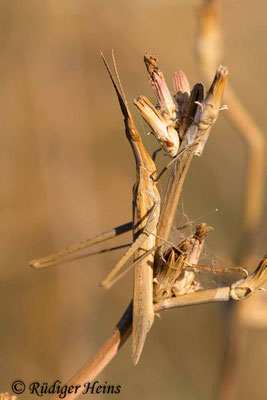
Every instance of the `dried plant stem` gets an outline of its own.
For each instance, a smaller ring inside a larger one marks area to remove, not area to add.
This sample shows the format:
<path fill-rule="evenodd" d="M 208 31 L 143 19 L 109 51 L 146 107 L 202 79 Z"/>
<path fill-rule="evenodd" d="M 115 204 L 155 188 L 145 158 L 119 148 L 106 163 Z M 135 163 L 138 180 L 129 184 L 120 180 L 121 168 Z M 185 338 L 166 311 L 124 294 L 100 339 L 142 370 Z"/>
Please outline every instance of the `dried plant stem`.
<path fill-rule="evenodd" d="M 232 88 L 228 84 L 224 96 L 224 101 L 228 105 L 229 109 L 225 115 L 230 121 L 240 134 L 247 148 L 246 181 L 244 200 L 243 221 L 243 232 L 241 236 L 240 245 L 236 258 L 236 262 L 241 265 L 244 261 L 251 263 L 254 248 L 258 230 L 262 216 L 263 206 L 264 173 L 265 163 L 264 159 L 265 147 L 265 139 L 262 131 L 242 104 Z M 241 357 L 246 347 L 246 327 L 250 318 L 250 314 L 246 302 L 239 304 L 232 304 L 230 311 L 228 341 L 227 346 L 221 379 L 219 384 L 218 399 L 223 400 L 234 400 L 237 394 Z M 218 0 L 203 0 L 198 16 L 198 23 L 199 27 L 197 39 L 197 50 L 198 56 L 204 77 L 208 80 L 211 68 L 221 60 L 222 38 L 220 23 L 220 5 Z M 256 309 L 258 301 L 256 296 L 253 301 Z"/>
<path fill-rule="evenodd" d="M 228 112 L 226 115 L 238 130 L 243 138 L 248 149 L 248 155 L 246 177 L 246 189 L 244 205 L 243 228 L 243 233 L 241 241 L 241 246 L 237 262 L 242 264 L 249 255 L 248 252 L 252 249 L 256 239 L 256 234 L 261 221 L 263 206 L 264 169 L 265 161 L 264 163 L 265 145 L 264 134 L 242 104 L 232 88 L 228 84 L 224 98 L 229 108 Z"/>
<path fill-rule="evenodd" d="M 230 294 L 231 288 L 228 286 L 224 287 L 219 287 L 221 288 L 207 290 L 191 293 L 176 297 L 167 299 L 161 302 L 154 305 L 154 312 L 158 312 L 175 308 L 190 306 L 195 305 L 199 305 L 209 303 L 229 301 L 231 298 Z"/>
<path fill-rule="evenodd" d="M 168 180 L 167 187 L 162 204 L 160 216 L 157 229 L 158 236 L 167 241 L 180 197 L 185 178 L 194 155 L 201 155 L 212 128 L 219 114 L 221 107 L 221 101 L 228 75 L 228 71 L 227 67 L 218 66 L 214 79 L 206 96 L 201 102 L 193 102 L 198 104 L 198 108 L 192 118 L 190 126 L 183 138 L 181 145 L 177 154 L 177 159 L 174 163 Z M 164 252 L 163 245 L 156 254 L 156 264 L 158 264 L 159 256 Z"/>
<path fill-rule="evenodd" d="M 217 400 L 232 400 L 236 399 L 238 392 L 240 368 L 241 365 L 242 353 L 243 355 L 246 347 L 246 342 L 247 330 L 242 328 L 241 320 L 237 316 L 240 305 L 238 304 L 232 304 L 229 311 L 227 327 L 228 327 L 225 352 L 219 378 L 217 392 Z"/>
<path fill-rule="evenodd" d="M 132 330 L 132 301 L 120 320 L 113 330 L 104 343 L 96 352 L 86 363 L 66 384 L 68 387 L 72 386 L 81 385 L 77 392 L 70 393 L 68 396 L 68 400 L 73 400 L 81 394 L 85 388 L 83 386 L 84 383 L 93 381 L 104 368 L 109 364 L 111 360 L 115 357 L 119 350 L 131 334 Z"/>
<path fill-rule="evenodd" d="M 267 279 L 267 256 L 265 256 L 256 269 L 253 274 L 236 282 L 230 286 L 190 293 L 181 296 L 169 298 L 153 305 L 155 313 L 157 312 L 169 309 L 200 304 L 233 300 L 242 300 L 256 292 Z M 67 398 L 73 400 L 83 392 L 84 383 L 92 381 L 109 363 L 113 359 L 130 335 L 132 330 L 132 321 L 133 307 L 131 302 L 121 319 L 105 342 L 81 369 L 67 382 L 66 386 L 79 386 L 79 390 L 70 394 Z"/>
<path fill-rule="evenodd" d="M 134 152 L 137 169 L 137 179 L 134 191 L 135 210 L 138 217 L 137 222 L 143 230 L 136 239 L 129 250 L 116 266 L 115 272 L 120 268 L 132 253 L 147 251 L 145 259 L 139 259 L 135 276 L 134 300 L 129 305 L 123 316 L 107 339 L 94 355 L 67 383 L 68 387 L 77 385 L 79 389 L 69 394 L 68 399 L 73 399 L 83 392 L 85 382 L 92 381 L 109 363 L 113 359 L 132 332 L 133 336 L 133 360 L 135 365 L 140 357 L 146 335 L 153 322 L 154 312 L 175 308 L 205 303 L 244 299 L 256 291 L 267 279 L 267 257 L 265 257 L 253 274 L 236 282 L 230 286 L 210 290 L 196 291 L 187 291 L 182 295 L 164 299 L 160 298 L 158 303 L 153 304 L 153 276 L 155 280 L 154 284 L 161 284 L 160 280 L 156 273 L 163 259 L 164 246 L 159 247 L 154 257 L 150 250 L 155 248 L 156 237 L 161 241 L 167 241 L 174 219 L 184 182 L 194 154 L 201 155 L 211 129 L 215 122 L 221 109 L 221 101 L 228 74 L 228 68 L 220 66 L 217 70 L 212 84 L 205 98 L 201 95 L 203 84 L 197 84 L 197 91 L 190 94 L 189 103 L 194 105 L 184 122 L 191 120 L 186 131 L 187 124 L 180 124 L 182 142 L 178 153 L 171 154 L 174 160 L 162 205 L 160 210 L 160 198 L 156 185 L 157 180 L 152 178 L 155 174 L 156 169 L 154 163 L 144 148 L 140 137 L 132 119 L 117 72 L 114 60 L 114 66 L 119 84 L 119 87 L 115 81 L 108 65 L 104 60 L 116 91 L 124 117 L 126 133 Z M 262 197 L 263 143 L 260 130 L 255 126 L 252 120 L 242 107 L 232 90 L 228 90 L 227 101 L 230 108 L 230 117 L 239 127 L 241 131 L 246 131 L 244 137 L 251 148 L 249 162 L 246 216 L 245 220 L 246 232 L 254 233 L 258 226 L 262 207 Z M 77 245 L 64 251 L 42 259 L 41 264 L 50 265 L 55 264 L 55 258 L 62 257 L 77 250 Z M 152 105 L 142 97 L 137 100 L 137 104 L 142 107 L 143 113 L 148 112 L 147 107 L 152 110 Z M 192 257 L 197 260 L 188 264 L 196 264 L 201 250 L 200 242 L 198 249 L 192 247 Z M 165 150 L 174 147 L 174 143 L 164 136 L 166 143 Z M 158 85 L 159 93 L 167 94 L 155 75 L 155 81 Z M 149 55 L 147 59 L 155 69 L 157 59 Z M 88 247 L 88 241 L 78 244 L 78 249 Z M 109 238 L 119 233 L 115 230 L 107 232 Z M 162 129 L 157 132 L 160 140 L 165 130 L 159 125 Z M 40 267 L 40 261 L 36 259 L 32 265 Z M 172 109 L 167 97 L 164 101 Z M 122 228 L 129 231 L 129 223 Z M 255 191 L 255 173 L 258 177 Z M 206 64 L 202 69 L 207 76 Z M 175 134 L 179 145 L 178 130 Z M 209 6 L 213 1 L 205 1 Z M 195 282 L 189 281 L 191 287 Z M 182 251 L 181 260 L 185 256 Z M 201 97 L 199 102 L 197 96 Z"/>
<path fill-rule="evenodd" d="M 70 399 L 77 397 L 83 390 L 83 383 L 94 379 L 114 357 L 120 348 L 130 335 L 132 326 L 132 313 L 134 317 L 134 311 L 131 303 L 121 319 L 109 337 L 90 360 L 71 379 L 66 385 L 80 385 L 78 392 L 70 394 Z M 156 236 L 162 240 L 167 240 L 174 218 L 176 209 L 179 201 L 185 178 L 193 157 L 196 152 L 196 147 L 189 144 L 186 136 L 181 145 L 181 153 L 173 165 L 165 193 L 161 212 Z M 218 69 L 215 76 L 213 83 L 199 111 L 196 115 L 190 129 L 188 131 L 193 144 L 199 145 L 199 139 L 206 135 L 202 147 L 204 147 L 209 132 L 216 120 L 217 116 L 212 118 L 208 125 L 206 124 L 203 116 L 207 114 L 207 109 L 213 109 L 213 104 L 219 107 L 222 93 L 228 73 L 228 69 Z M 175 298 L 169 299 L 153 305 L 155 311 L 160 311 L 170 308 L 186 306 L 205 303 L 213 301 L 228 301 L 231 297 L 231 287 L 197 293 L 193 293 Z M 154 268 L 157 261 L 155 259 Z"/>
<path fill-rule="evenodd" d="M 86 363 L 66 384 L 69 387 L 79 385 L 81 386 L 77 392 L 78 393 L 72 393 L 68 395 L 68 400 L 73 400 L 81 394 L 84 389 L 83 384 L 94 380 L 112 360 L 129 337 L 132 331 L 132 302 L 128 307 L 123 316 L 101 347 L 96 352 Z M 154 311 L 157 312 L 173 308 L 213 302 L 226 301 L 230 300 L 230 288 L 228 287 L 207 291 L 206 290 L 204 296 L 194 292 L 194 296 L 190 295 L 186 295 L 171 299 L 165 300 L 161 303 L 154 304 Z"/>
<path fill-rule="evenodd" d="M 172 226 L 175 214 L 179 201 L 185 178 L 194 155 L 195 148 L 193 147 L 184 152 L 178 160 L 176 160 L 169 178 L 163 202 L 158 226 L 157 235 L 166 240 L 168 239 L 171 227 Z"/>
<path fill-rule="evenodd" d="M 227 301 L 232 300 L 243 300 L 253 292 L 247 291 L 250 286 L 255 291 L 261 284 L 266 279 L 267 257 L 265 257 L 256 270 L 251 276 L 241 280 L 230 286 L 190 293 L 180 296 L 166 299 L 161 302 L 154 304 L 154 312 L 158 312 L 181 307 L 204 304 L 206 303 Z M 79 371 L 66 383 L 67 387 L 80 385 L 79 390 L 68 395 L 68 400 L 74 400 L 84 390 L 83 383 L 93 381 L 99 373 L 111 362 L 130 335 L 132 330 L 132 301 L 123 316 L 104 343 Z"/>
<path fill-rule="evenodd" d="M 248 262 L 248 257 L 251 255 L 257 235 L 256 236 L 261 220 L 263 207 L 264 169 L 265 163 L 264 159 L 265 151 L 265 141 L 263 133 L 246 109 L 242 104 L 229 83 L 228 84 L 224 94 L 224 100 L 228 107 L 228 111 L 224 114 L 238 130 L 248 150 L 246 167 L 246 183 L 244 200 L 243 223 L 243 232 L 240 245 L 236 259 L 236 263 L 242 265 L 244 261 Z M 203 68 L 204 75 L 208 80 L 209 73 Z"/>
<path fill-rule="evenodd" d="M 252 254 L 253 243 L 261 220 L 263 204 L 264 171 L 265 135 L 247 110 L 243 105 L 233 89 L 228 83 L 224 95 L 224 101 L 230 109 L 224 114 L 238 131 L 247 148 L 246 190 L 244 198 L 243 231 L 239 252 L 236 262 L 241 264 L 249 256 L 248 251 Z M 210 73 L 221 60 L 222 56 L 222 39 L 220 23 L 220 5 L 218 0 L 203 0 L 198 15 L 198 20 L 197 53 L 199 62 L 203 76 L 207 82 L 210 78 Z"/>
<path fill-rule="evenodd" d="M 265 148 L 264 134 L 242 104 L 229 83 L 224 95 L 224 101 L 229 107 L 228 112 L 224 114 L 237 129 L 247 148 L 246 177 L 243 212 L 243 227 L 238 251 L 235 258 L 237 264 L 242 265 L 245 261 L 250 264 L 253 258 L 253 252 L 262 215 L 263 207 L 264 170 L 265 164 L 264 158 Z M 218 391 L 218 400 L 234 400 L 237 394 L 241 359 L 246 347 L 246 339 L 247 335 L 246 326 L 247 325 L 245 315 L 249 318 L 249 313 L 244 311 L 247 307 L 247 303 L 233 303 L 230 308 L 228 340 L 221 380 Z M 256 296 L 253 301 L 257 302 Z"/>

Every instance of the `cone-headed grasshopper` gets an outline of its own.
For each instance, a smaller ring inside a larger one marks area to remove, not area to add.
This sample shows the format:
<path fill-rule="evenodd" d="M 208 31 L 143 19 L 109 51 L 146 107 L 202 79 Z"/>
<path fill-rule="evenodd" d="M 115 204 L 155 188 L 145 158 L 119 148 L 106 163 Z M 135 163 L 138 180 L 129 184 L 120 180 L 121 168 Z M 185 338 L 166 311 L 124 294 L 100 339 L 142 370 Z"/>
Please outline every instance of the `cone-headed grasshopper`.
<path fill-rule="evenodd" d="M 155 235 L 160 211 L 160 197 L 155 182 L 155 174 L 156 168 L 154 163 L 144 147 L 139 132 L 135 126 L 122 88 L 113 55 L 113 62 L 118 84 L 117 84 L 103 55 L 102 57 L 111 79 L 117 95 L 124 118 L 126 136 L 129 141 L 133 151 L 136 163 L 136 181 L 133 190 L 133 222 L 116 228 L 96 237 L 72 246 L 62 251 L 40 259 L 31 261 L 32 266 L 38 268 L 54 265 L 65 260 L 65 256 L 76 251 L 108 239 L 122 233 L 128 231 L 132 226 L 133 232 L 133 242 L 126 253 L 102 283 L 104 287 L 109 288 L 115 282 L 115 278 L 122 267 L 131 256 L 134 256 L 135 271 L 134 276 L 133 313 L 133 340 L 132 355 L 134 364 L 137 364 L 143 348 L 146 336 L 154 320 L 153 301 L 153 270 L 155 245 L 156 239 Z"/>
<path fill-rule="evenodd" d="M 134 259 L 136 260 L 155 248 L 155 237 L 160 209 L 160 197 L 153 178 L 156 168 L 154 163 L 144 147 L 140 136 L 134 124 L 118 75 L 115 62 L 113 57 L 114 65 L 117 77 L 120 86 L 120 90 L 112 75 L 109 67 L 104 57 L 103 59 L 117 94 L 120 104 L 124 119 L 126 135 L 131 145 L 135 157 L 136 165 L 136 182 L 133 189 L 134 219 L 134 225 L 138 224 L 138 228 L 134 230 L 134 242 L 126 254 L 121 260 L 117 267 L 123 264 L 127 258 L 135 252 Z M 132 353 L 134 365 L 138 362 L 145 340 L 146 335 L 152 324 L 154 319 L 153 302 L 153 269 L 154 257 L 152 252 L 136 264 L 135 268 L 133 306 L 133 349 Z M 109 275 L 104 282 L 104 286 L 109 280 Z"/>

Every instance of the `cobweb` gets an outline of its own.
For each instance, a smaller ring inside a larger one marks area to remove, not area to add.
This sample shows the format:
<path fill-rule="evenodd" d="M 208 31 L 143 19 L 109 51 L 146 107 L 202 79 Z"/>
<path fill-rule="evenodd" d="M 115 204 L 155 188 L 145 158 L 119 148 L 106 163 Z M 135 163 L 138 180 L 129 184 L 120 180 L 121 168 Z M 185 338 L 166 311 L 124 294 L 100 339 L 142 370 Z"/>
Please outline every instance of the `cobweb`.
<path fill-rule="evenodd" d="M 212 249 L 206 244 L 210 234 L 216 234 L 216 232 L 210 232 L 205 239 L 204 244 L 199 261 L 200 265 L 206 266 L 214 268 L 214 272 L 206 271 L 202 269 L 196 269 L 196 279 L 201 285 L 201 289 L 207 289 L 220 287 L 232 284 L 234 282 L 245 276 L 240 270 L 235 271 L 233 270 L 234 266 L 230 259 L 227 259 Z M 183 201 L 181 201 L 180 212 L 176 221 L 176 225 L 173 226 L 168 240 L 176 246 L 180 244 L 184 240 L 195 233 L 196 225 L 205 222 L 205 217 L 206 217 L 218 211 L 218 209 L 207 212 L 200 217 L 193 219 L 186 214 Z M 149 130 L 148 126 L 139 115 L 139 121 L 141 126 L 142 136 L 146 146 L 151 155 L 153 153 L 152 149 L 157 150 L 156 146 L 151 144 L 147 137 Z M 158 183 L 158 188 L 161 193 L 165 193 L 164 184 L 166 177 Z M 162 154 L 158 156 L 157 160 L 160 164 L 162 160 Z M 223 270 L 229 270 L 226 272 Z"/>
<path fill-rule="evenodd" d="M 201 284 L 201 290 L 221 287 L 230 285 L 234 282 L 244 277 L 244 273 L 242 271 L 233 269 L 235 266 L 230 259 L 227 259 L 211 248 L 207 243 L 210 234 L 216 234 L 216 231 L 211 231 L 205 239 L 201 254 L 199 260 L 199 264 L 205 266 L 213 268 L 214 272 L 201 269 L 195 269 L 196 274 L 195 279 Z M 216 210 L 210 212 L 194 220 L 190 218 L 185 212 L 183 202 L 181 205 L 182 211 L 177 219 L 178 221 L 177 225 L 172 227 L 170 238 L 170 242 L 176 246 L 188 237 L 194 234 L 196 225 L 205 222 L 205 217 L 216 211 Z"/>

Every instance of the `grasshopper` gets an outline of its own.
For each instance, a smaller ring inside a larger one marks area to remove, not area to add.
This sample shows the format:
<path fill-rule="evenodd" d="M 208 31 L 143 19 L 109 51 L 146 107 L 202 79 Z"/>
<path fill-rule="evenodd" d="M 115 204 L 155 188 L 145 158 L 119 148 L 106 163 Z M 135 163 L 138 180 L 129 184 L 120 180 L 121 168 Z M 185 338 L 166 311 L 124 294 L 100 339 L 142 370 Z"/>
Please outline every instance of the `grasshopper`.
<path fill-rule="evenodd" d="M 119 77 L 117 70 L 115 61 L 113 56 L 113 62 L 120 89 L 116 83 L 109 67 L 105 59 L 102 54 L 104 62 L 109 74 L 116 92 L 124 118 L 126 136 L 129 141 L 133 151 L 136 163 L 136 182 L 133 188 L 133 205 L 134 225 L 138 223 L 138 228 L 133 231 L 134 242 L 128 251 L 103 283 L 106 287 L 110 279 L 131 255 L 135 252 L 134 259 L 137 260 L 144 255 L 147 256 L 135 265 L 134 280 L 133 309 L 133 337 L 132 356 L 134 364 L 137 364 L 143 348 L 146 336 L 154 320 L 153 301 L 153 271 L 154 257 L 152 253 L 148 254 L 151 250 L 155 249 L 155 244 L 156 240 L 155 236 L 160 210 L 160 196 L 156 186 L 152 175 L 155 174 L 156 168 L 154 163 L 144 147 L 139 133 L 133 121 Z"/>
<path fill-rule="evenodd" d="M 147 333 L 152 325 L 154 319 L 153 302 L 153 276 L 154 252 L 161 244 L 156 245 L 156 231 L 159 218 L 160 208 L 160 196 L 155 183 L 155 176 L 156 168 L 153 161 L 147 152 L 143 144 L 139 133 L 135 125 L 129 109 L 125 95 L 121 84 L 113 53 L 113 64 L 118 84 L 117 83 L 105 58 L 101 52 L 103 60 L 116 92 L 124 119 L 126 136 L 130 143 L 135 158 L 136 166 L 136 181 L 133 188 L 133 221 L 106 232 L 93 238 L 69 247 L 61 251 L 39 259 L 31 261 L 30 265 L 36 268 L 41 268 L 57 264 L 65 261 L 65 256 L 84 248 L 111 238 L 133 229 L 133 242 L 128 250 L 114 268 L 102 282 L 102 286 L 109 289 L 116 280 L 116 276 L 128 259 L 134 255 L 134 280 L 133 303 L 133 333 L 132 358 L 135 366 L 139 359 L 143 348 Z"/>
<path fill-rule="evenodd" d="M 160 298 L 165 291 L 164 286 L 172 293 L 181 294 L 197 289 L 192 272 L 185 271 L 184 267 L 191 256 L 184 259 L 187 251 L 181 251 L 180 247 L 177 254 L 173 249 L 169 254 L 162 251 L 162 245 L 166 240 L 166 231 L 160 238 L 158 230 L 158 224 L 160 217 L 160 196 L 156 186 L 157 181 L 155 164 L 147 152 L 143 144 L 139 133 L 135 125 L 122 87 L 113 54 L 114 77 L 106 60 L 101 52 L 103 60 L 116 92 L 124 119 L 126 136 L 132 148 L 136 164 L 136 180 L 133 190 L 133 221 L 127 223 L 97 236 L 69 247 L 61 251 L 39 259 L 31 261 L 31 265 L 36 268 L 46 267 L 70 260 L 67 256 L 82 249 L 107 240 L 130 230 L 133 230 L 133 241 L 128 250 L 102 282 L 102 286 L 109 289 L 127 270 L 120 272 L 125 263 L 133 256 L 134 274 L 133 309 L 133 333 L 132 356 L 134 364 L 138 363 L 147 334 L 154 321 L 153 300 L 153 286 L 154 288 L 154 301 Z M 173 101 L 162 74 L 157 67 L 156 58 L 150 55 L 146 55 L 145 60 L 151 83 L 155 91 L 159 104 L 156 109 L 144 96 L 134 101 L 142 115 L 150 124 L 163 149 L 173 159 L 171 163 L 184 151 L 192 145 L 199 144 L 198 138 L 205 135 L 205 139 L 218 114 L 221 97 L 228 72 L 227 70 L 218 70 L 212 86 L 205 99 L 203 101 L 203 84 L 196 84 L 190 93 L 189 85 L 184 73 L 180 72 L 175 75 L 176 100 L 178 109 Z M 154 262 L 155 250 L 160 248 L 161 254 L 157 261 L 162 258 L 165 269 L 170 265 L 176 272 L 169 278 L 167 273 L 167 281 L 161 277 L 157 280 L 158 262 Z M 167 196 L 167 202 L 172 199 Z M 183 149 L 179 151 L 180 144 Z"/>

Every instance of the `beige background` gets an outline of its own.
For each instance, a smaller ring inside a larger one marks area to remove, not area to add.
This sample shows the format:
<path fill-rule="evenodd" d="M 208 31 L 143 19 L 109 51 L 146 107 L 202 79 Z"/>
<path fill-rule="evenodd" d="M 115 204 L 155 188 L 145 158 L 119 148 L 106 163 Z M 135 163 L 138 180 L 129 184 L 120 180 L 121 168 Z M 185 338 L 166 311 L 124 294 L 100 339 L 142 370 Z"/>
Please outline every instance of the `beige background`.
<path fill-rule="evenodd" d="M 100 49 L 109 57 L 114 48 L 123 84 L 129 100 L 143 93 L 154 101 L 142 60 L 145 51 L 151 51 L 159 57 L 161 67 L 170 83 L 173 71 L 184 69 L 192 85 L 201 77 L 193 50 L 196 21 L 196 1 L 160 0 L 153 1 L 55 0 L 36 0 L 16 1 L 0 0 L 0 176 L 1 188 L 0 211 L 1 218 L 0 231 L 0 319 L 0 391 L 10 391 L 11 381 L 20 378 L 28 384 L 34 380 L 52 383 L 57 379 L 66 380 L 82 365 L 103 341 L 124 310 L 130 299 L 132 290 L 131 274 L 107 293 L 97 285 L 123 253 L 116 252 L 40 271 L 31 270 L 27 265 L 30 260 L 130 220 L 131 216 L 131 191 L 135 176 L 133 157 L 124 134 L 123 122 L 115 95 L 99 54 Z M 138 366 L 133 368 L 130 357 L 130 340 L 116 358 L 99 377 L 99 381 L 122 385 L 121 398 L 136 399 L 214 399 L 225 345 L 225 307 L 217 304 L 167 312 L 156 322 L 148 337 L 144 352 Z M 193 219 L 217 208 L 219 212 L 204 219 L 216 229 L 207 241 L 219 261 L 231 264 L 239 242 L 245 178 L 246 153 L 241 139 L 224 117 L 220 116 L 202 158 L 194 160 L 183 194 L 184 211 Z M 266 3 L 258 0 L 226 1 L 222 2 L 225 42 L 225 55 L 222 62 L 229 66 L 231 83 L 263 130 L 266 125 L 266 44 Z M 241 373 L 241 399 L 266 399 L 266 332 L 251 332 L 251 345 L 244 357 L 244 369 Z M 267 252 L 266 243 L 266 210 L 257 245 L 257 259 Z M 157 148 L 154 138 L 143 135 L 145 145 L 151 151 Z M 143 134 L 148 130 L 134 109 L 136 123 Z M 112 243 L 126 243 L 129 235 Z M 157 165 L 162 165 L 167 160 L 160 156 Z M 177 225 L 183 210 L 177 211 Z M 30 400 L 26 393 L 19 398 Z M 264 363 L 258 363 L 260 353 Z"/>

